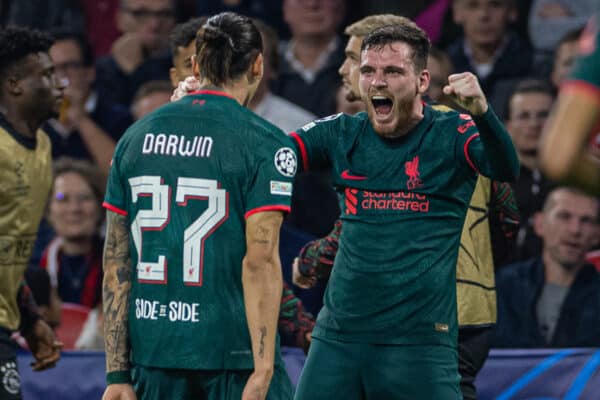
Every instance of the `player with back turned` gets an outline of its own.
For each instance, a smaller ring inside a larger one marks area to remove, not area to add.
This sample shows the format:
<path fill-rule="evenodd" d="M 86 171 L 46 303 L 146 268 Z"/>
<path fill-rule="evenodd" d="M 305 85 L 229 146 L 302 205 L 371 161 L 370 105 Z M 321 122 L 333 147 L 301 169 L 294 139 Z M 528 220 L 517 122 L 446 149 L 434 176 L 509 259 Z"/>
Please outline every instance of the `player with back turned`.
<path fill-rule="evenodd" d="M 278 350 L 276 331 L 282 287 L 280 259 L 278 254 L 279 232 L 284 212 L 289 211 L 291 184 L 296 168 L 296 159 L 288 137 L 281 131 L 245 108 L 252 97 L 262 76 L 262 43 L 260 34 L 250 19 L 231 13 L 223 13 L 210 18 L 198 33 L 193 71 L 200 78 L 201 89 L 144 117 L 129 129 L 117 146 L 111 170 L 106 198 L 108 229 L 105 249 L 104 314 L 108 385 L 103 399 L 182 399 L 193 398 L 257 400 L 291 398 L 291 386 Z"/>
<path fill-rule="evenodd" d="M 309 354 L 296 391 L 296 399 L 461 399 L 457 363 L 456 266 L 460 236 L 467 208 L 479 173 L 501 181 L 513 181 L 518 174 L 518 159 L 508 134 L 489 106 L 475 75 L 468 73 L 451 75 L 444 91 L 473 116 L 435 109 L 422 102 L 422 96 L 430 84 L 426 63 L 430 45 L 426 34 L 412 22 L 407 21 L 375 30 L 365 37 L 361 46 L 359 86 L 361 97 L 368 111 L 352 116 L 341 114 L 310 123 L 293 134 L 304 168 L 324 164 L 332 167 L 334 183 L 340 192 L 343 225 L 337 253 L 325 296 L 325 304 L 318 317 Z"/>

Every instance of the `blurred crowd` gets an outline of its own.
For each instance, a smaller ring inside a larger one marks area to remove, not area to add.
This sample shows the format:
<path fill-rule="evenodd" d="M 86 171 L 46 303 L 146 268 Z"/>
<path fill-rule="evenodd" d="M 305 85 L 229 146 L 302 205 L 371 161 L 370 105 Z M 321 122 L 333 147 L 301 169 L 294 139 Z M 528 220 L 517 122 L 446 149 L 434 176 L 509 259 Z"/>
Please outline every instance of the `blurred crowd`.
<path fill-rule="evenodd" d="M 600 200 L 549 181 L 539 170 L 537 153 L 541 131 L 577 53 L 578 40 L 589 17 L 599 10 L 597 0 L 417 0 L 413 1 L 303 0 L 17 0 L 0 2 L 0 23 L 31 27 L 51 32 L 56 40 L 49 51 L 57 75 L 68 82 L 59 116 L 46 122 L 43 129 L 51 138 L 54 175 L 51 197 L 26 277 L 47 322 L 58 329 L 69 321 L 79 329 L 71 345 L 83 349 L 102 349 L 101 329 L 102 321 L 101 301 L 104 185 L 115 145 L 130 124 L 169 101 L 174 86 L 191 74 L 190 56 L 195 53 L 195 33 L 208 15 L 228 10 L 255 17 L 263 38 L 266 63 L 263 81 L 249 108 L 288 133 L 312 120 L 339 112 L 354 113 L 362 111 L 360 102 L 349 102 L 340 75 L 347 52 L 344 26 L 368 15 L 388 13 L 411 17 L 428 33 L 434 46 L 427 65 L 432 77 L 428 100 L 454 107 L 441 91 L 452 72 L 472 71 L 478 78 L 493 108 L 504 120 L 521 160 L 521 175 L 511 187 L 519 212 L 518 225 L 510 235 L 501 230 L 502 212 L 489 215 L 493 258 L 495 263 L 498 311 L 493 347 L 547 347 L 600 346 Z M 314 238 L 329 233 L 341 211 L 327 170 L 316 170 L 296 176 L 291 212 L 285 225 Z M 283 344 L 307 347 L 306 337 L 314 322 L 295 295 L 307 296 L 301 288 L 287 289 L 282 299 L 288 318 L 279 325 L 287 337 Z M 81 318 L 65 317 L 66 304 L 77 304 Z M 590 143 L 590 152 L 600 160 L 600 135 Z M 307 311 L 318 313 L 318 305 Z"/>

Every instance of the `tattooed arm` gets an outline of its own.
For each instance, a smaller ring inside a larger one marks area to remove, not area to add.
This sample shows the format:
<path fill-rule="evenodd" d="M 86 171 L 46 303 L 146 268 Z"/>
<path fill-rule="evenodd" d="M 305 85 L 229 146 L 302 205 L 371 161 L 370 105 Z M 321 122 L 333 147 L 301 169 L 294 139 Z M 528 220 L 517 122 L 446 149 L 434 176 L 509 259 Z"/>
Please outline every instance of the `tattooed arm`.
<path fill-rule="evenodd" d="M 247 251 L 243 261 L 242 270 L 242 281 L 247 321 L 251 339 L 254 362 L 254 373 L 249 377 L 241 399 L 265 399 L 274 368 L 275 344 L 278 317 L 282 291 L 282 280 L 281 263 L 279 257 L 279 234 L 283 216 L 280 212 L 263 212 L 251 215 L 246 222 L 246 231 Z"/>
<path fill-rule="evenodd" d="M 104 335 L 105 343 L 107 380 L 108 385 L 102 400 L 119 399 L 136 399 L 130 384 L 128 313 L 129 296 L 131 287 L 132 269 L 129 246 L 129 231 L 126 217 L 107 210 L 107 232 L 104 250 L 103 263 L 104 275 L 103 286 Z"/>

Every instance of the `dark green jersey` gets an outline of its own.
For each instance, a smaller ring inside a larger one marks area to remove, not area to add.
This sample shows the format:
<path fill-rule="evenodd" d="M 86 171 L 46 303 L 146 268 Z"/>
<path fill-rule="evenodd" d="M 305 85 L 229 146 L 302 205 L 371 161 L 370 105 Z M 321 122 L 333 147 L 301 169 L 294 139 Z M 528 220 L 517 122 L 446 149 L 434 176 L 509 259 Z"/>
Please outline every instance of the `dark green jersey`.
<path fill-rule="evenodd" d="M 579 56 L 570 74 L 570 80 L 581 81 L 591 84 L 593 89 L 597 92 L 600 88 L 600 31 L 599 27 L 600 23 L 600 15 L 595 15 L 590 21 L 584 30 L 579 40 Z"/>
<path fill-rule="evenodd" d="M 293 134 L 305 169 L 317 164 L 331 165 L 334 183 L 340 191 L 343 226 L 338 249 L 325 297 L 325 304 L 318 318 L 313 336 L 346 341 L 403 344 L 441 344 L 455 346 L 457 329 L 455 269 L 460 236 L 467 207 L 477 179 L 477 170 L 490 174 L 492 169 L 486 157 L 475 122 L 467 115 L 448 110 L 440 111 L 424 106 L 424 119 L 408 134 L 395 140 L 383 139 L 374 132 L 365 112 L 350 116 L 341 114 L 310 123 Z M 497 120 L 490 110 L 483 118 Z"/>
<path fill-rule="evenodd" d="M 127 215 L 130 226 L 130 244 L 134 273 L 129 306 L 129 330 L 133 363 L 163 368 L 208 369 L 245 369 L 254 367 L 244 306 L 241 276 L 242 260 L 246 252 L 245 220 L 251 213 L 276 210 L 289 211 L 291 184 L 296 168 L 296 159 L 289 136 L 222 93 L 202 91 L 165 106 L 133 125 L 125 134 L 118 144 L 111 168 L 105 205 L 110 210 Z"/>

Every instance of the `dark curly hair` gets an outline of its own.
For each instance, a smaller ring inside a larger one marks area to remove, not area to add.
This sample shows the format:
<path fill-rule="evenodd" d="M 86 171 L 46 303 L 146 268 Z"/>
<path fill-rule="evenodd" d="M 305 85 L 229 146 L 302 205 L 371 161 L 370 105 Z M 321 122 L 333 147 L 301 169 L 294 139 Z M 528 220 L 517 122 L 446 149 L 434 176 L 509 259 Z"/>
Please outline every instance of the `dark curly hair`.
<path fill-rule="evenodd" d="M 205 15 L 188 20 L 186 23 L 179 24 L 173 29 L 169 37 L 170 46 L 173 57 L 177 56 L 180 47 L 186 47 L 195 40 L 198 30 L 205 24 L 208 19 Z"/>
<path fill-rule="evenodd" d="M 48 52 L 53 42 L 53 38 L 49 34 L 36 30 L 21 27 L 9 26 L 0 31 L 0 79 L 4 80 L 9 70 L 29 55 L 40 52 Z"/>

